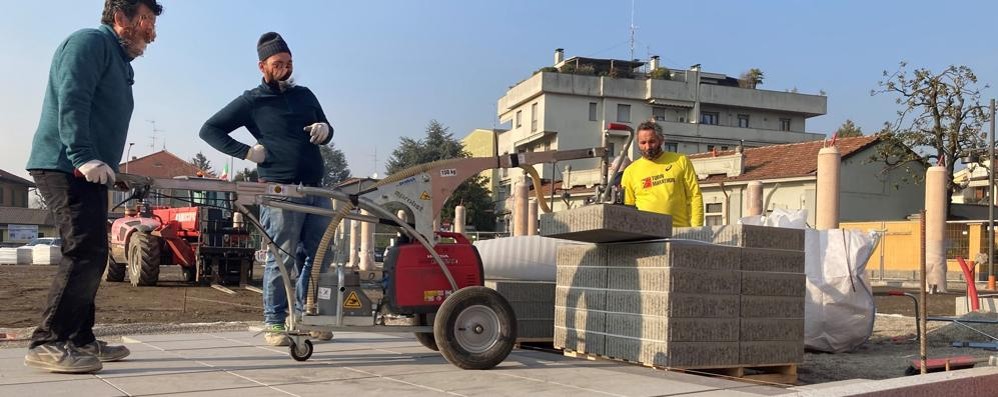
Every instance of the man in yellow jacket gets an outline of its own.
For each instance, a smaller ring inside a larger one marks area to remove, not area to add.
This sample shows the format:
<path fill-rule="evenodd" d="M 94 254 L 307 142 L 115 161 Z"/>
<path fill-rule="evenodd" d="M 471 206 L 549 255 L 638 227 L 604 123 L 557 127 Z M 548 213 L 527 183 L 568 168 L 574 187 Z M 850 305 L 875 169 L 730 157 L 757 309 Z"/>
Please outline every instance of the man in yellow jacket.
<path fill-rule="evenodd" d="M 636 205 L 639 210 L 671 215 L 674 227 L 703 226 L 703 200 L 695 171 L 691 162 L 686 156 L 676 153 L 662 151 L 664 137 L 660 127 L 654 120 L 641 123 L 638 127 L 636 138 L 642 157 L 636 160 L 627 167 L 622 176 L 621 185 L 624 190 L 624 205 Z"/>

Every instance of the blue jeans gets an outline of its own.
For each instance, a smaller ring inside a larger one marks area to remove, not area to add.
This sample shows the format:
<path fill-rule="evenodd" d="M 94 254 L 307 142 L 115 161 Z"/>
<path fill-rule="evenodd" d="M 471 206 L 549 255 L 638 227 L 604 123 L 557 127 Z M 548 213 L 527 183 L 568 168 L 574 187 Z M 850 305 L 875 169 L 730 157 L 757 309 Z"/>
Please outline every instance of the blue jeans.
<path fill-rule="evenodd" d="M 266 232 L 283 251 L 279 253 L 279 259 L 268 253 L 263 276 L 263 296 L 264 320 L 266 324 L 284 324 L 288 311 L 288 302 L 278 262 L 282 264 L 292 278 L 298 275 L 295 284 L 296 301 L 295 311 L 303 310 L 313 262 L 321 239 L 331 220 L 327 217 L 261 205 L 261 222 Z M 288 199 L 289 202 L 328 209 L 333 208 L 328 198 L 310 196 L 305 198 Z M 319 272 L 325 272 L 333 258 L 333 252 L 327 251 Z M 300 260 L 298 253 L 300 243 L 305 252 L 304 260 Z M 321 247 L 328 250 L 330 247 Z"/>

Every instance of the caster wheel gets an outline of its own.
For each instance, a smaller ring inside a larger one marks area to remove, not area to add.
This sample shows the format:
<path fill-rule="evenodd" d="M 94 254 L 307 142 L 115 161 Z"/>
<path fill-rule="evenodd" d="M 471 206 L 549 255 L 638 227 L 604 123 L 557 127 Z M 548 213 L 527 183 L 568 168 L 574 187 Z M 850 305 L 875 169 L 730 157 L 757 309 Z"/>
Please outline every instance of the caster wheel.
<path fill-rule="evenodd" d="M 306 339 L 300 346 L 292 341 L 289 347 L 291 357 L 297 361 L 305 361 L 309 359 L 313 353 L 313 345 L 311 341 Z"/>

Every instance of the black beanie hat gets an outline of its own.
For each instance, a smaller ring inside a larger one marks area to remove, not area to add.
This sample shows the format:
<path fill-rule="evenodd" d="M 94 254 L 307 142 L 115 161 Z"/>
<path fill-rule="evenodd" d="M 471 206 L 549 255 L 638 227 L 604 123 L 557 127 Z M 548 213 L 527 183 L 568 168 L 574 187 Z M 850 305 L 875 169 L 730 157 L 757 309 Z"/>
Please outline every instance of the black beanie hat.
<path fill-rule="evenodd" d="M 290 54 L 291 52 L 283 38 L 277 32 L 267 32 L 262 35 L 258 41 L 257 47 L 259 59 L 260 61 L 264 61 L 271 56 L 282 52 L 286 52 Z"/>

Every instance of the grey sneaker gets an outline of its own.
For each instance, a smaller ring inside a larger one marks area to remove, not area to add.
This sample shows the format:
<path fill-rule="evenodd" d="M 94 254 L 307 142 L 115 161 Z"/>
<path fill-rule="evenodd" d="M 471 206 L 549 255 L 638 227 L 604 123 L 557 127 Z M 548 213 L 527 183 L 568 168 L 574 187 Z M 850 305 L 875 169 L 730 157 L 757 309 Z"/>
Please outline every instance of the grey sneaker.
<path fill-rule="evenodd" d="M 102 362 L 108 362 L 117 361 L 127 357 L 130 353 L 128 348 L 120 345 L 116 346 L 112 346 L 103 341 L 97 340 L 89 344 L 76 347 L 76 349 L 95 356 Z"/>
<path fill-rule="evenodd" d="M 333 333 L 329 331 L 310 331 L 308 335 L 312 338 L 323 341 L 328 341 L 333 339 Z"/>
<path fill-rule="evenodd" d="M 76 349 L 69 342 L 53 342 L 30 348 L 24 360 L 24 365 L 28 367 L 35 368 L 57 373 L 89 373 L 96 372 L 102 369 L 102 363 L 96 356 Z"/>

